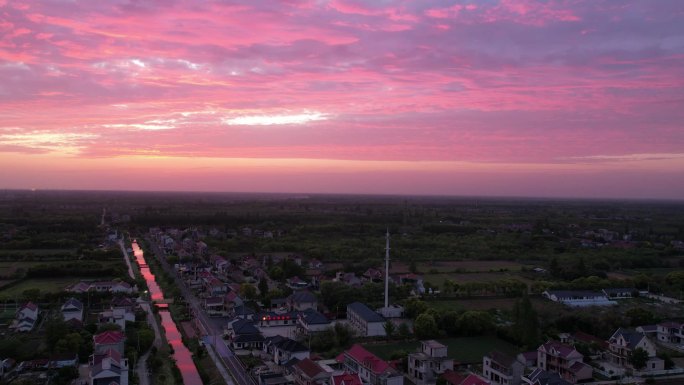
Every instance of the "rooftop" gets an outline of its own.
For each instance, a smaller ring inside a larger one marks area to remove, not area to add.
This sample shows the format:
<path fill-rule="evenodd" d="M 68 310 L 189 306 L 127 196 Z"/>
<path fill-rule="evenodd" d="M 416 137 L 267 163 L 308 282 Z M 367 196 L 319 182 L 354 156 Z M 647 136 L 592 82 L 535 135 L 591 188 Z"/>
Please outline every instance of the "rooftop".
<path fill-rule="evenodd" d="M 364 304 L 360 302 L 355 302 L 348 305 L 348 311 L 350 310 L 357 314 L 358 316 L 362 318 L 367 322 L 385 322 L 384 317 L 374 311 Z"/>

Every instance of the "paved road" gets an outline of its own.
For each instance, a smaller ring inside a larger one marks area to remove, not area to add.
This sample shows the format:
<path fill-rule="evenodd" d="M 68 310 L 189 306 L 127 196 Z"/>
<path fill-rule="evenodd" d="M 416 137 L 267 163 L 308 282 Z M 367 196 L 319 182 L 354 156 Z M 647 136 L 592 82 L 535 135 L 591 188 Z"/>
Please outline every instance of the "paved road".
<path fill-rule="evenodd" d="M 131 263 L 130 258 L 124 244 L 123 238 L 119 240 L 119 244 L 125 261 L 127 265 L 128 271 L 129 276 L 133 279 L 135 279 Z"/>
<path fill-rule="evenodd" d="M 222 337 L 223 333 L 222 328 L 212 321 L 203 310 L 199 300 L 187 287 L 183 281 L 179 278 L 171 265 L 166 260 L 164 253 L 152 239 L 145 237 L 148 243 L 167 273 L 175 279 L 176 285 L 187 302 L 191 309 L 192 314 L 198 322 L 198 327 L 204 336 L 203 340 L 217 353 L 218 357 L 211 355 L 217 367 L 226 368 L 238 384 L 243 385 L 256 385 L 255 381 L 246 371 L 242 364 L 227 345 Z M 233 381 L 225 380 L 232 385 Z"/>

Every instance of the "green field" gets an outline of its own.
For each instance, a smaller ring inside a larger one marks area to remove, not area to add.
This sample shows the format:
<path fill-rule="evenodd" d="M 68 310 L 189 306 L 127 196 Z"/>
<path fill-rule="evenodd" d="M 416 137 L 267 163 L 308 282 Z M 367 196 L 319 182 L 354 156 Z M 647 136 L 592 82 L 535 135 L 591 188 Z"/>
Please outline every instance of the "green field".
<path fill-rule="evenodd" d="M 13 286 L 0 290 L 0 299 L 4 298 L 8 298 L 10 299 L 22 295 L 24 291 L 32 289 L 39 289 L 43 293 L 55 293 L 63 291 L 68 285 L 78 282 L 80 279 L 76 277 L 64 277 L 60 278 L 29 279 L 23 281 Z M 107 279 L 103 277 L 102 279 Z"/>
<path fill-rule="evenodd" d="M 438 339 L 438 341 L 444 344 L 448 347 L 448 356 L 459 363 L 465 363 L 472 364 L 481 362 L 482 356 L 493 350 L 499 350 L 505 353 L 513 354 L 517 354 L 519 351 L 517 347 L 507 342 L 492 336 L 480 336 L 478 337 L 467 337 Z M 420 343 L 416 341 L 400 342 L 377 344 L 368 344 L 363 346 L 371 352 L 386 360 L 396 351 L 415 351 L 419 348 Z"/>

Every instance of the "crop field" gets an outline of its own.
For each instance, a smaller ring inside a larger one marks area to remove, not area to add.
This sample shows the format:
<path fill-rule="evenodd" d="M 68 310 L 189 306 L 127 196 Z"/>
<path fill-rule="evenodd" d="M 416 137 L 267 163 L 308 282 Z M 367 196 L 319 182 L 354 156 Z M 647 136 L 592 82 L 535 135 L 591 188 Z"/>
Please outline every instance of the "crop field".
<path fill-rule="evenodd" d="M 446 345 L 448 349 L 448 357 L 453 359 L 459 363 L 466 364 L 474 364 L 481 363 L 483 355 L 493 350 L 499 350 L 505 353 L 512 354 L 516 354 L 520 351 L 513 345 L 496 337 L 486 336 L 478 337 L 466 337 L 439 339 L 438 341 Z M 384 359 L 389 359 L 394 352 L 401 351 L 416 351 L 421 344 L 415 340 L 410 342 L 398 342 L 379 344 L 371 344 L 363 345 L 366 349 Z"/>
<path fill-rule="evenodd" d="M 514 279 L 530 284 L 532 281 L 515 273 L 505 272 L 493 272 L 491 273 L 447 273 L 425 274 L 423 276 L 424 281 L 433 285 L 440 286 L 441 288 L 446 278 L 450 279 L 458 284 L 462 283 L 483 282 L 494 282 L 506 279 Z"/>

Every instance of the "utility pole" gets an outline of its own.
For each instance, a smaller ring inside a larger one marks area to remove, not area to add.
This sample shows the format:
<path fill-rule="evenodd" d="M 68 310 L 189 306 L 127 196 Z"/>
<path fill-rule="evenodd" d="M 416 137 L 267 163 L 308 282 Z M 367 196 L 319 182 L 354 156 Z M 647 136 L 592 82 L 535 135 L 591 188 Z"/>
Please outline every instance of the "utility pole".
<path fill-rule="evenodd" d="M 387 309 L 389 306 L 389 266 L 390 238 L 389 229 L 387 229 L 386 238 L 386 244 L 385 267 L 385 286 L 384 307 Z"/>

